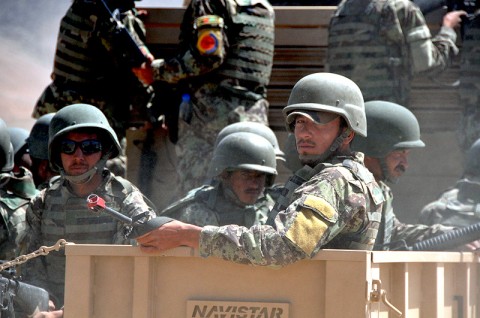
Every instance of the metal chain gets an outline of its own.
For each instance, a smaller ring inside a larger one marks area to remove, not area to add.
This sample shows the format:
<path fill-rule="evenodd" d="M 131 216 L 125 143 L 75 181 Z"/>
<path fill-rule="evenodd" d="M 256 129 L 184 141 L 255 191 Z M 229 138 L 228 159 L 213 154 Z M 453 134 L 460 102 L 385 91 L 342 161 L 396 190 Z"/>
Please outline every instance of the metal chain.
<path fill-rule="evenodd" d="M 54 246 L 42 246 L 38 249 L 35 251 L 31 253 L 19 256 L 16 258 L 10 261 L 0 264 L 0 271 L 2 271 L 7 268 L 21 264 L 22 264 L 33 258 L 40 256 L 48 255 L 52 250 L 58 251 L 66 245 L 68 244 L 72 244 L 73 243 L 69 243 L 64 239 L 59 239 Z"/>

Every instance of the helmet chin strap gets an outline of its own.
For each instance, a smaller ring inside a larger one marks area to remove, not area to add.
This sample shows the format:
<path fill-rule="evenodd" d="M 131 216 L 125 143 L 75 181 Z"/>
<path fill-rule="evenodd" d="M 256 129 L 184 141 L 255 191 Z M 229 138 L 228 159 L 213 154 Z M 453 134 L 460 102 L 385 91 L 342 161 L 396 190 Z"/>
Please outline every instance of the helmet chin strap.
<path fill-rule="evenodd" d="M 106 165 L 106 161 L 107 161 L 110 155 L 110 151 L 109 153 L 104 154 L 100 160 L 98 161 L 96 165 L 86 172 L 80 175 L 76 175 L 76 176 L 66 174 L 65 170 L 64 169 L 60 169 L 60 173 L 62 177 L 75 184 L 85 184 L 89 182 L 97 172 L 98 171 L 102 172 Z"/>
<path fill-rule="evenodd" d="M 299 157 L 300 160 L 303 165 L 307 165 L 313 167 L 329 158 L 334 154 L 338 152 L 339 147 L 343 144 L 344 140 L 349 136 L 352 130 L 349 128 L 347 128 L 333 141 L 328 150 L 321 154 L 317 155 L 304 155 L 300 154 Z"/>

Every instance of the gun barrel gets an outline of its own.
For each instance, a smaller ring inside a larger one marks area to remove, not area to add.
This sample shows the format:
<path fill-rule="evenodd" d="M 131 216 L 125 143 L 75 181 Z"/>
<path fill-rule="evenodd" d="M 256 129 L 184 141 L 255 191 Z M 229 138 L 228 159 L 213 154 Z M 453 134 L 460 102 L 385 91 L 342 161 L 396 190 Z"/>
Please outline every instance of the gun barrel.
<path fill-rule="evenodd" d="M 106 212 L 112 216 L 113 217 L 122 222 L 130 225 L 133 223 L 131 218 L 106 206 L 104 199 L 95 194 L 90 194 L 87 198 L 87 204 L 88 208 L 95 212 L 99 212 L 102 211 Z"/>
<path fill-rule="evenodd" d="M 423 241 L 418 242 L 413 245 L 409 250 L 416 251 L 433 251 L 450 250 L 457 247 L 461 246 L 474 241 L 480 239 L 480 223 L 476 223 L 471 225 L 450 231 Z"/>

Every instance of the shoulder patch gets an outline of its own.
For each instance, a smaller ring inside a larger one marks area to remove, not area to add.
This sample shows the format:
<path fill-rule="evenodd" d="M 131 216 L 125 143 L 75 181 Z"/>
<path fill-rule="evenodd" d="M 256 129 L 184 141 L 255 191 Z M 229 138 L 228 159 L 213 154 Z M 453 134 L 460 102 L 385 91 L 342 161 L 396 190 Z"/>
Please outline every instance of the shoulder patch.
<path fill-rule="evenodd" d="M 329 222 L 334 223 L 338 220 L 338 214 L 334 207 L 329 203 L 325 200 L 323 198 L 312 195 L 306 195 L 299 204 L 301 206 L 312 210 Z"/>

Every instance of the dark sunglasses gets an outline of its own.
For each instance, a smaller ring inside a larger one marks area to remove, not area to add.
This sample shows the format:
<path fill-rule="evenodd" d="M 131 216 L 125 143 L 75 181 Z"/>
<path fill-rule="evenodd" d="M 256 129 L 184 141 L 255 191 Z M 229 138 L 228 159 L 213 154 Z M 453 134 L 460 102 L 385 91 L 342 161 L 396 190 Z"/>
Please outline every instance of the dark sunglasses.
<path fill-rule="evenodd" d="M 71 140 L 67 139 L 62 141 L 60 145 L 61 149 L 60 149 L 62 153 L 70 155 L 74 153 L 76 150 L 77 146 L 80 147 L 80 148 L 84 155 L 90 155 L 102 151 L 102 145 L 100 141 L 91 139 L 89 140 L 85 140 L 78 142 Z"/>

